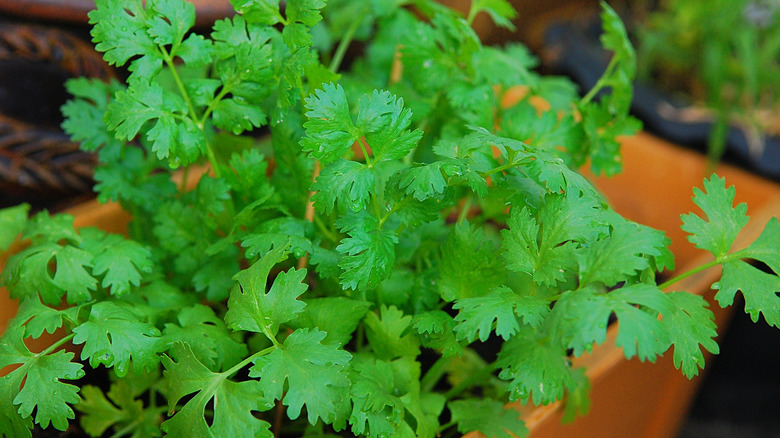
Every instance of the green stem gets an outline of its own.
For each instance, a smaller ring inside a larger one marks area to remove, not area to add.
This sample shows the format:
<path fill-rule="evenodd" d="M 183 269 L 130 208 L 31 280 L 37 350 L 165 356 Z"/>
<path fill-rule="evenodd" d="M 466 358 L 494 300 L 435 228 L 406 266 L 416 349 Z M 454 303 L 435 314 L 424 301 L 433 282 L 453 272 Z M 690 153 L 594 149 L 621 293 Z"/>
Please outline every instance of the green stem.
<path fill-rule="evenodd" d="M 47 355 L 55 350 L 75 337 L 75 333 L 72 333 L 62 338 L 41 352 L 36 355 L 40 357 Z"/>
<path fill-rule="evenodd" d="M 499 172 L 502 172 L 509 169 L 513 168 L 522 163 L 520 162 L 507 162 L 507 163 L 483 173 L 482 174 L 483 178 Z"/>
<path fill-rule="evenodd" d="M 142 417 L 128 424 L 114 433 L 110 438 L 118 438 L 130 435 L 133 430 L 143 422 L 144 418 L 142 415 Z M 167 407 L 163 406 L 164 407 L 154 408 L 150 411 L 163 414 L 167 411 Z M 147 413 L 150 409 L 145 409 Z"/>
<path fill-rule="evenodd" d="M 268 354 L 279 347 L 278 342 L 274 345 L 266 348 L 255 353 L 251 355 L 223 373 L 222 373 L 226 378 L 234 374 L 246 366 L 257 358 Z"/>
<path fill-rule="evenodd" d="M 445 393 L 445 397 L 448 401 L 471 387 L 486 376 L 490 374 L 498 368 L 497 363 L 493 363 L 486 366 L 480 370 L 471 374 L 470 376 L 454 387 Z"/>
<path fill-rule="evenodd" d="M 160 49 L 162 53 L 164 62 L 170 71 L 173 79 L 180 93 L 185 100 L 193 120 L 197 122 L 197 113 L 190 97 L 177 70 L 173 59 L 165 48 L 161 46 Z"/>
<path fill-rule="evenodd" d="M 216 106 L 230 91 L 230 87 L 224 85 L 218 94 L 211 102 L 205 111 L 199 122 L 199 126 L 205 126 L 205 123 L 208 117 L 213 111 Z"/>
<path fill-rule="evenodd" d="M 359 353 L 362 349 L 365 341 L 365 337 L 364 328 L 362 324 L 359 324 L 356 331 L 356 341 L 355 345 L 356 345 L 355 351 Z"/>
<path fill-rule="evenodd" d="M 335 243 L 339 243 L 341 239 L 333 232 L 329 229 L 327 227 L 320 217 L 316 215 L 312 218 L 315 224 L 323 235 L 330 241 Z"/>
<path fill-rule="evenodd" d="M 179 190 L 180 194 L 182 194 L 185 192 L 186 188 L 190 169 L 189 166 L 185 166 L 182 173 L 182 178 L 180 183 Z"/>
<path fill-rule="evenodd" d="M 207 156 L 216 177 L 221 177 L 221 171 L 218 165 L 217 159 L 212 147 L 205 134 L 204 124 L 201 120 L 187 91 L 173 61 L 173 59 L 164 47 L 160 47 L 165 64 L 169 69 L 173 79 L 180 93 L 185 100 L 189 110 L 189 117 L 201 131 L 204 135 L 204 139 L 206 148 Z"/>
<path fill-rule="evenodd" d="M 369 169 L 372 169 L 374 164 L 371 160 L 369 156 L 368 151 L 367 144 L 363 138 L 359 138 L 361 139 L 358 139 L 358 144 L 360 147 L 364 157 L 366 161 L 366 165 L 367 165 Z"/>
<path fill-rule="evenodd" d="M 364 17 L 367 10 L 365 7 L 355 20 L 353 20 L 350 26 L 346 31 L 341 40 L 336 50 L 329 66 L 329 70 L 333 73 L 337 72 L 342 62 L 348 48 L 356 32 Z"/>
<path fill-rule="evenodd" d="M 426 373 L 421 380 L 421 392 L 430 392 L 446 372 L 446 368 L 450 363 L 452 359 L 451 357 L 444 357 L 442 356 L 436 361 Z"/>
<path fill-rule="evenodd" d="M 437 436 L 446 430 L 450 428 L 455 426 L 458 423 L 455 421 L 451 421 L 441 426 L 440 426 L 437 431 Z"/>
<path fill-rule="evenodd" d="M 604 73 L 597 82 L 582 99 L 580 102 L 580 106 L 585 105 L 591 101 L 596 95 L 606 84 L 606 79 L 611 76 L 612 70 L 616 69 L 617 63 L 617 57 L 613 56 Z"/>
<path fill-rule="evenodd" d="M 697 267 L 679 275 L 665 282 L 658 286 L 661 290 L 665 289 L 675 283 L 700 272 L 710 268 L 718 265 L 728 260 L 730 256 L 723 257 L 725 258 L 715 260 Z"/>
<path fill-rule="evenodd" d="M 476 2 L 476 0 L 472 0 L 467 18 L 467 22 L 469 26 L 473 27 L 473 23 L 475 19 L 477 12 L 477 10 L 474 6 Z"/>
<path fill-rule="evenodd" d="M 458 216 L 457 221 L 458 224 L 462 223 L 468 216 L 469 211 L 470 211 L 473 200 L 473 195 L 468 195 L 470 196 L 467 196 Z"/>

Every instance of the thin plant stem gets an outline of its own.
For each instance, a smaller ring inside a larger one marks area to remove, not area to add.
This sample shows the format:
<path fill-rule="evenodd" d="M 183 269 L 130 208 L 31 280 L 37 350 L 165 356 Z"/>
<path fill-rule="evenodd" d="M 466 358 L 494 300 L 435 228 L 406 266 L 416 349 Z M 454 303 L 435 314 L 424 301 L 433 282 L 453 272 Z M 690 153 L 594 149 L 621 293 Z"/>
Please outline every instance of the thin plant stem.
<path fill-rule="evenodd" d="M 439 427 L 437 431 L 437 436 L 445 431 L 450 428 L 456 425 L 458 423 L 455 421 L 451 421 L 449 422 L 444 424 Z"/>
<path fill-rule="evenodd" d="M 278 348 L 278 345 L 273 345 L 251 355 L 232 367 L 228 370 L 222 373 L 226 378 L 234 374 L 257 358 L 268 354 Z"/>
<path fill-rule="evenodd" d="M 312 198 L 315 192 L 310 190 L 308 193 L 306 207 L 304 215 L 304 219 L 309 222 L 314 223 L 315 216 L 316 214 L 314 204 Z M 313 183 L 319 175 L 321 168 L 320 162 L 316 160 L 312 172 L 312 177 L 311 179 Z M 301 269 L 305 268 L 308 264 L 309 259 L 309 255 L 308 253 L 301 257 L 298 261 L 297 268 Z"/>
<path fill-rule="evenodd" d="M 217 178 L 221 177 L 221 173 L 215 153 L 205 134 L 204 125 L 203 121 L 201 121 L 192 101 L 184 86 L 183 82 L 170 55 L 164 47 L 160 47 L 165 64 L 169 69 L 173 79 L 180 93 L 187 104 L 189 111 L 189 116 L 198 127 L 204 135 L 207 157 L 214 173 Z"/>
<path fill-rule="evenodd" d="M 611 74 L 612 70 L 614 70 L 618 64 L 617 61 L 617 57 L 613 56 L 604 73 L 597 82 L 581 100 L 579 105 L 583 106 L 589 103 L 596 95 L 606 84 L 605 78 L 608 78 Z"/>
<path fill-rule="evenodd" d="M 428 392 L 432 390 L 445 373 L 447 367 L 450 363 L 452 359 L 451 357 L 446 357 L 442 356 L 436 361 L 421 379 L 421 391 Z"/>
<path fill-rule="evenodd" d="M 75 337 L 75 333 L 71 333 L 57 341 L 47 348 L 40 353 L 36 354 L 39 356 L 43 356 L 47 355 Z"/>
<path fill-rule="evenodd" d="M 283 420 L 284 406 L 282 402 L 284 398 L 285 394 L 283 393 L 280 399 L 279 398 L 276 402 L 274 419 L 273 432 L 274 437 L 278 437 L 281 436 L 281 432 L 282 424 Z"/>
<path fill-rule="evenodd" d="M 665 289 L 677 282 L 705 270 L 718 265 L 722 263 L 727 260 L 716 260 L 697 267 L 674 277 L 659 285 L 659 289 Z"/>
<path fill-rule="evenodd" d="M 466 198 L 462 206 L 457 219 L 457 223 L 462 223 L 467 218 L 470 211 L 473 200 L 473 196 L 469 194 Z"/>
<path fill-rule="evenodd" d="M 445 393 L 445 398 L 449 400 L 465 391 L 474 385 L 480 380 L 490 374 L 498 368 L 497 362 L 484 367 L 480 370 L 471 374 L 470 376 L 457 385 L 455 386 Z"/>
<path fill-rule="evenodd" d="M 336 50 L 329 66 L 329 70 L 334 73 L 337 72 L 342 62 L 348 48 L 366 12 L 366 8 L 364 8 L 362 12 L 354 19 L 342 38 Z"/>

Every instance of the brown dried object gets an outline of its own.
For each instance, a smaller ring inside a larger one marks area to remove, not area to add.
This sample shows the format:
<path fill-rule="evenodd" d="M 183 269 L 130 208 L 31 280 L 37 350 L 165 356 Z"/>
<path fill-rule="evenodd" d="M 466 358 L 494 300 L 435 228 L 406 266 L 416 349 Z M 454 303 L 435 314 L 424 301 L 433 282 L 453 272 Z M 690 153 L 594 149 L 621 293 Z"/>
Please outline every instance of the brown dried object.
<path fill-rule="evenodd" d="M 72 142 L 59 126 L 62 120 L 59 108 L 69 98 L 63 84 L 68 78 L 83 76 L 108 79 L 116 75 L 87 42 L 63 30 L 44 26 L 2 23 L 0 27 L 0 194 L 0 207 L 24 201 L 39 207 L 48 206 L 90 191 L 95 158 L 90 154 L 81 152 L 77 143 Z"/>

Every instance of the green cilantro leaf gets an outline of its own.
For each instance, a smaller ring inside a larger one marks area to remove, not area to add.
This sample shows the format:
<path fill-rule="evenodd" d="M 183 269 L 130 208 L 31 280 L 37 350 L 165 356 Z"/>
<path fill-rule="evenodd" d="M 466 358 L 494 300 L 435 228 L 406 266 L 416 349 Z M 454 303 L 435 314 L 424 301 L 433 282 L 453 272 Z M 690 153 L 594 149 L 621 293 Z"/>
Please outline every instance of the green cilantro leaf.
<path fill-rule="evenodd" d="M 269 219 L 262 223 L 254 232 L 247 235 L 242 241 L 242 247 L 246 248 L 246 257 L 250 258 L 259 256 L 262 257 L 273 249 L 288 246 L 295 256 L 300 257 L 304 252 L 308 253 L 312 251 L 312 245 L 310 240 L 306 237 L 312 224 L 302 219 L 287 217 L 279 217 L 281 218 Z"/>
<path fill-rule="evenodd" d="M 250 331 L 265 334 L 269 339 L 274 340 L 280 325 L 290 320 L 303 311 L 306 304 L 297 298 L 307 290 L 307 285 L 301 281 L 306 277 L 306 269 L 280 272 L 274 280 L 270 290 L 266 291 L 266 286 L 271 268 L 287 256 L 287 248 L 279 246 L 272 250 L 248 268 L 238 273 L 232 278 L 238 282 L 231 291 L 225 320 L 229 329 Z"/>
<path fill-rule="evenodd" d="M 29 416 L 27 417 L 21 417 L 17 411 L 17 407 L 12 402 L 19 392 L 18 388 L 20 387 L 25 376 L 22 374 L 10 374 L 0 378 L 0 436 L 27 438 L 32 437 L 31 430 L 33 427 L 33 418 Z"/>
<path fill-rule="evenodd" d="M 401 422 L 405 424 L 403 420 L 404 407 L 401 400 L 398 396 L 394 376 L 394 372 L 392 363 L 365 356 L 355 356 L 351 365 L 350 379 L 353 383 L 350 390 L 353 406 L 352 413 L 350 417 L 351 429 L 354 434 L 378 436 L 384 432 L 388 436 L 400 433 Z"/>
<path fill-rule="evenodd" d="M 577 254 L 577 258 L 580 266 L 580 284 L 587 284 L 593 282 L 602 282 L 605 286 L 610 287 L 650 267 L 650 257 L 661 257 L 668 241 L 662 232 L 628 221 L 616 215 L 611 222 L 613 228 L 608 238 L 601 239 L 590 246 L 584 251 Z"/>
<path fill-rule="evenodd" d="M 375 192 L 375 181 L 374 176 L 370 169 L 365 165 L 355 161 L 341 159 L 324 167 L 311 188 L 316 193 L 311 197 L 317 208 L 328 214 L 332 213 L 335 205 L 338 205 L 338 210 L 343 213 L 349 210 L 357 212 L 363 209 L 369 202 L 371 197 Z"/>
<path fill-rule="evenodd" d="M 416 145 L 422 136 L 422 130 L 408 131 L 411 120 L 411 110 L 403 108 L 403 100 L 386 91 L 375 91 L 371 94 L 360 97 L 356 122 L 352 119 L 344 90 L 340 85 L 324 84 L 322 89 L 317 89 L 313 95 L 306 98 L 307 120 L 304 125 L 307 135 L 301 141 L 301 145 L 311 156 L 324 164 L 335 161 L 347 152 L 355 142 L 365 142 L 374 154 L 374 161 L 400 159 L 407 155 Z"/>
<path fill-rule="evenodd" d="M 0 394 L 13 398 L 11 406 L 18 406 L 17 412 L 10 414 L 17 418 L 11 422 L 11 428 L 17 431 L 22 429 L 23 425 L 30 425 L 29 421 L 21 420 L 30 417 L 35 410 L 35 423 L 45 428 L 50 424 L 58 430 L 66 430 L 68 426 L 68 419 L 73 419 L 75 414 L 69 405 L 79 403 L 78 387 L 61 381 L 79 379 L 85 375 L 81 364 L 72 362 L 74 353 L 61 350 L 45 355 L 36 354 L 29 351 L 22 339 L 24 328 L 17 326 L 9 326 L 0 338 L 0 369 L 8 365 L 19 364 L 22 365 L 0 380 Z M 30 436 L 29 431 L 21 433 L 22 436 Z M 8 416 L 10 412 L 5 412 L 3 416 Z M 6 427 L 0 425 L 0 431 Z"/>
<path fill-rule="evenodd" d="M 719 353 L 719 348 L 714 338 L 717 336 L 713 313 L 708 309 L 707 301 L 701 296 L 683 292 L 674 292 L 667 295 L 672 300 L 671 311 L 663 314 L 662 323 L 666 328 L 674 347 L 674 363 L 677 368 L 681 369 L 684 375 L 689 378 L 698 375 L 699 369 L 704 369 L 704 359 L 702 348 L 714 354 Z"/>
<path fill-rule="evenodd" d="M 132 140 L 147 122 L 153 122 L 153 126 L 146 133 L 146 138 L 152 142 L 152 149 L 159 159 L 169 158 L 182 160 L 186 164 L 193 162 L 200 156 L 205 146 L 205 138 L 202 131 L 196 127 L 191 119 L 183 116 L 189 113 L 187 105 L 179 95 L 165 90 L 156 82 L 148 84 L 142 82 L 131 85 L 128 89 L 117 92 L 114 100 L 109 104 L 106 115 L 107 127 L 114 132 L 117 139 Z"/>
<path fill-rule="evenodd" d="M 578 242 L 582 243 L 594 239 L 600 231 L 598 224 L 601 220 L 599 206 L 595 199 L 585 194 L 580 195 L 577 190 L 570 190 L 564 194 L 548 194 L 536 218 L 528 208 L 514 209 L 508 222 L 509 230 L 502 230 L 503 243 L 505 250 L 504 255 L 508 269 L 518 272 L 523 272 L 531 275 L 536 283 L 551 286 L 565 279 L 566 272 L 575 270 L 575 255 Z"/>
<path fill-rule="evenodd" d="M 256 149 L 248 149 L 239 154 L 233 154 L 228 162 L 233 172 L 226 172 L 223 176 L 234 193 L 238 192 L 249 200 L 255 201 L 268 197 L 274 191 L 274 187 L 269 183 L 266 172 L 270 161 Z"/>
<path fill-rule="evenodd" d="M 194 4 L 182 0 L 157 0 L 150 3 L 149 7 L 154 14 L 150 19 L 148 33 L 157 45 L 173 45 L 175 49 L 182 41 L 187 33 L 194 24 L 196 14 Z"/>
<path fill-rule="evenodd" d="M 11 298 L 23 298 L 39 294 L 44 303 L 52 305 L 59 305 L 63 294 L 66 294 L 68 303 L 73 304 L 80 303 L 90 300 L 92 296 L 90 291 L 96 289 L 97 281 L 87 270 L 91 265 L 92 256 L 89 252 L 72 246 L 64 246 L 46 243 L 32 246 L 11 257 L 2 275 L 2 283 L 9 287 Z M 50 266 L 52 261 L 56 261 L 56 269 L 52 276 Z"/>
<path fill-rule="evenodd" d="M 352 120 L 345 93 L 341 85 L 324 84 L 322 89 L 317 89 L 314 94 L 305 99 L 308 120 L 304 124 L 307 134 L 301 141 L 301 145 L 305 151 L 309 152 L 311 156 L 325 164 L 335 161 L 347 152 L 355 141 L 359 139 L 359 133 Z"/>
<path fill-rule="evenodd" d="M 106 396 L 98 387 L 91 385 L 84 386 L 81 390 L 81 401 L 74 407 L 83 414 L 80 423 L 85 432 L 93 436 L 99 436 L 112 427 L 116 430 L 123 430 L 128 433 L 132 432 L 132 438 L 149 437 L 158 437 L 162 435 L 159 427 L 162 417 L 160 410 L 144 409 L 144 402 L 139 399 L 141 393 L 123 378 L 112 384 Z M 156 379 L 158 372 L 150 375 Z"/>
<path fill-rule="evenodd" d="M 151 273 L 152 269 L 151 253 L 147 248 L 138 243 L 114 234 L 108 234 L 90 250 L 94 256 L 91 262 L 93 276 L 103 276 L 101 284 L 104 288 L 109 288 L 112 295 L 120 296 L 128 292 L 132 286 L 139 286 L 142 277 L 142 273 L 147 274 Z"/>
<path fill-rule="evenodd" d="M 279 4 L 279 0 L 248 0 L 244 1 L 231 1 L 237 13 L 241 14 L 248 22 L 261 24 L 272 25 L 286 21 L 280 12 Z"/>
<path fill-rule="evenodd" d="M 572 370 L 569 366 L 565 348 L 554 342 L 550 337 L 541 335 L 529 327 L 522 327 L 515 335 L 503 344 L 498 356 L 497 363 L 501 370 L 498 377 L 509 381 L 510 401 L 520 400 L 524 404 L 531 398 L 535 405 L 548 404 L 562 399 L 566 390 L 576 388 Z"/>
<path fill-rule="evenodd" d="M 462 354 L 463 348 L 456 338 L 454 329 L 456 322 L 450 315 L 443 311 L 439 310 L 417 313 L 413 318 L 410 325 L 421 335 L 420 338 L 421 342 L 424 347 L 440 350 L 444 357 L 458 356 Z"/>
<path fill-rule="evenodd" d="M 575 384 L 575 388 L 569 388 L 566 396 L 562 421 L 565 423 L 573 422 L 577 416 L 583 416 L 587 414 L 590 409 L 591 403 L 590 398 L 591 384 L 590 380 L 586 374 L 586 368 L 578 368 L 574 370 L 573 376 Z"/>
<path fill-rule="evenodd" d="M 307 300 L 305 311 L 297 316 L 295 320 L 288 322 L 292 328 L 307 328 L 312 329 L 317 328 L 327 333 L 324 344 L 335 344 L 339 346 L 344 346 L 349 342 L 358 325 L 367 313 L 371 303 L 364 301 L 355 300 L 340 296 L 334 297 L 311 298 Z"/>
<path fill-rule="evenodd" d="M 429 198 L 423 201 L 419 201 L 412 196 L 406 194 L 406 190 L 399 187 L 400 179 L 405 175 L 405 171 L 400 171 L 393 174 L 385 185 L 384 193 L 385 201 L 392 212 L 392 217 L 396 218 L 409 227 L 418 227 L 423 224 L 433 222 L 440 218 L 440 214 L 443 207 L 448 204 L 451 200 L 445 196 L 441 198 Z"/>
<path fill-rule="evenodd" d="M 482 342 L 486 341 L 493 330 L 494 321 L 496 334 L 507 340 L 520 329 L 518 318 L 522 318 L 525 324 L 535 327 L 539 327 L 549 312 L 549 301 L 542 298 L 531 296 L 520 296 L 504 285 L 491 291 L 486 296 L 458 299 L 452 308 L 460 311 L 454 320 L 459 324 L 454 328 L 458 339 L 472 342 L 478 337 Z"/>
<path fill-rule="evenodd" d="M 172 51 L 171 56 L 177 56 L 182 59 L 187 67 L 200 67 L 208 64 L 212 62 L 214 53 L 212 41 L 205 39 L 203 36 L 192 33 L 181 44 Z"/>
<path fill-rule="evenodd" d="M 776 218 L 772 218 L 767 224 L 759 237 L 748 247 L 729 256 L 730 260 L 723 264 L 724 268 L 721 280 L 712 287 L 718 291 L 715 297 L 722 306 L 731 305 L 738 290 L 742 291 L 745 301 L 745 309 L 754 321 L 758 320 L 759 314 L 763 313 L 764 317 L 769 324 L 777 326 L 780 324 L 780 314 L 777 310 L 778 300 L 777 293 L 780 289 L 780 281 L 777 276 L 780 271 L 780 257 L 777 252 L 780 232 L 780 224 Z M 765 272 L 736 258 L 757 260 L 766 264 L 774 273 Z"/>
<path fill-rule="evenodd" d="M 166 323 L 163 332 L 163 342 L 170 340 L 171 345 L 176 342 L 182 342 L 188 345 L 197 359 L 211 370 L 223 371 L 239 362 L 247 353 L 247 346 L 231 337 L 222 319 L 217 317 L 210 307 L 198 304 L 194 306 L 181 309 L 177 316 L 178 324 Z"/>
<path fill-rule="evenodd" d="M 464 433 L 477 431 L 489 438 L 511 438 L 528 435 L 528 429 L 520 418 L 520 413 L 511 407 L 507 408 L 504 404 L 497 400 L 489 399 L 466 399 L 451 401 L 448 405 L 453 421 L 457 422 L 459 432 Z"/>
<path fill-rule="evenodd" d="M 125 422 L 129 422 L 133 419 L 132 414 L 139 415 L 143 412 L 142 406 L 138 406 L 135 412 L 125 412 L 110 402 L 99 388 L 93 385 L 86 385 L 81 390 L 81 400 L 75 409 L 85 413 L 84 417 L 81 421 L 81 425 L 88 434 L 95 436 L 101 435 L 108 429 L 114 425 Z"/>
<path fill-rule="evenodd" d="M 253 411 L 266 411 L 273 406 L 261 387 L 261 383 L 253 380 L 238 382 L 228 381 L 229 376 L 223 373 L 214 373 L 201 364 L 187 345 L 176 343 L 171 352 L 174 359 L 162 355 L 162 360 L 165 370 L 166 393 L 169 401 L 169 409 L 172 414 L 181 398 L 193 393 L 196 393 L 173 417 L 162 424 L 162 430 L 171 435 L 200 437 L 249 436 L 271 438 L 270 424 L 254 417 Z M 206 405 L 213 400 L 214 409 L 212 423 L 207 423 L 205 416 Z"/>
<path fill-rule="evenodd" d="M 442 249 L 442 259 L 440 267 L 440 277 L 438 285 L 442 298 L 447 301 L 484 295 L 505 282 L 506 272 L 500 258 L 496 257 L 497 248 L 491 241 L 486 239 L 482 230 L 465 221 L 456 225 L 452 230 Z"/>
<path fill-rule="evenodd" d="M 444 408 L 446 401 L 445 397 L 441 394 L 420 390 L 420 378 L 421 374 L 420 363 L 407 356 L 393 362 L 394 374 L 398 393 L 406 392 L 400 398 L 405 408 L 414 418 L 416 425 L 414 432 L 415 436 L 433 438 L 436 434 L 439 427 L 438 419 Z"/>
<path fill-rule="evenodd" d="M 6 251 L 10 246 L 23 231 L 27 222 L 28 212 L 31 207 L 27 204 L 23 204 L 13 207 L 5 208 L 0 210 L 0 250 Z"/>
<path fill-rule="evenodd" d="M 493 21 L 499 26 L 513 31 L 515 28 L 511 21 L 513 19 L 517 16 L 517 12 L 508 0 L 476 0 L 472 5 L 469 14 L 472 17 L 478 13 L 483 11 L 489 14 Z"/>
<path fill-rule="evenodd" d="M 628 114 L 633 95 L 633 80 L 636 75 L 636 55 L 620 18 L 606 2 L 602 2 L 602 14 L 603 32 L 601 40 L 603 46 L 615 53 L 603 75 L 578 105 L 582 118 L 582 123 L 588 144 L 592 170 L 597 174 L 603 173 L 610 175 L 619 172 L 622 166 L 619 156 L 619 144 L 615 138 L 620 135 L 632 135 L 642 126 L 639 121 Z M 602 95 L 597 103 L 592 103 L 591 99 L 604 87 L 610 87 L 611 93 Z"/>
<path fill-rule="evenodd" d="M 103 363 L 106 367 L 113 367 L 117 376 L 125 376 L 130 369 L 131 359 L 133 367 L 137 370 L 150 370 L 160 362 L 158 354 L 166 348 L 160 341 L 160 331 L 151 324 L 140 321 L 137 316 L 127 309 L 112 301 L 104 301 L 93 305 L 90 313 L 89 320 L 74 328 L 75 336 L 73 340 L 74 345 L 84 344 L 81 354 L 82 361 L 89 358 L 90 364 L 93 368 Z"/>
<path fill-rule="evenodd" d="M 323 19 L 320 10 L 327 4 L 322 0 L 300 0 L 302 1 L 291 2 L 286 9 L 286 13 L 288 21 L 300 23 L 310 27 L 315 25 Z"/>
<path fill-rule="evenodd" d="M 123 87 L 117 81 L 103 82 L 97 79 L 81 78 L 70 78 L 65 84 L 66 89 L 74 98 L 69 101 L 60 109 L 65 119 L 61 126 L 73 141 L 79 142 L 82 150 L 89 151 L 99 151 L 100 161 L 112 161 L 118 158 L 122 145 L 108 129 L 103 119 L 112 96 Z"/>
<path fill-rule="evenodd" d="M 389 92 L 375 90 L 371 95 L 364 95 L 358 103 L 359 109 L 357 120 L 357 125 L 374 155 L 374 161 L 400 159 L 406 156 L 417 144 L 422 136 L 422 132 L 418 128 L 411 132 L 408 128 L 411 123 L 412 113 L 408 108 L 404 108 L 403 99 L 395 96 Z"/>
<path fill-rule="evenodd" d="M 714 175 L 708 179 L 704 180 L 704 192 L 694 187 L 694 203 L 701 208 L 707 217 L 707 221 L 692 212 L 682 216 L 683 224 L 682 229 L 690 234 L 687 239 L 698 247 L 711 252 L 718 258 L 727 254 L 736 237 L 749 220 L 746 214 L 747 205 L 743 203 L 733 208 L 735 190 L 733 186 L 726 189 L 725 178 L 719 178 Z"/>
<path fill-rule="evenodd" d="M 149 80 L 162 68 L 162 55 L 152 37 L 147 32 L 147 21 L 149 14 L 145 9 L 141 0 L 96 0 L 96 10 L 89 12 L 89 23 L 93 26 L 91 34 L 99 52 L 104 52 L 104 59 L 111 65 L 123 66 L 132 58 L 138 57 L 131 63 L 130 70 L 135 72 L 135 76 Z"/>
<path fill-rule="evenodd" d="M 340 277 L 342 286 L 346 289 L 372 289 L 378 286 L 380 282 L 389 276 L 395 264 L 395 252 L 394 245 L 398 240 L 396 234 L 392 231 L 382 229 L 378 219 L 364 212 L 356 214 L 349 214 L 336 221 L 336 225 L 349 236 L 341 241 L 336 250 L 344 255 L 339 264 L 343 271 Z"/>
<path fill-rule="evenodd" d="M 419 339 L 415 334 L 407 331 L 412 321 L 412 315 L 404 315 L 402 311 L 393 306 L 382 305 L 379 310 L 379 314 L 370 311 L 364 320 L 367 337 L 376 357 L 383 360 L 392 360 L 404 356 L 415 357 L 420 354 Z"/>
<path fill-rule="evenodd" d="M 327 334 L 318 330 L 298 329 L 288 336 L 283 344 L 270 353 L 257 359 L 250 371 L 250 377 L 260 377 L 259 387 L 265 397 L 271 400 L 281 400 L 286 407 L 289 419 L 297 419 L 305 404 L 309 423 L 315 424 L 319 417 L 327 422 L 333 422 L 337 411 L 336 407 L 346 402 L 348 396 L 350 382 L 347 375 L 347 366 L 351 358 L 350 354 L 333 344 L 322 344 Z"/>
<path fill-rule="evenodd" d="M 780 272 L 780 253 L 778 253 L 777 248 L 780 248 L 780 223 L 776 217 L 770 219 L 759 237 L 749 246 L 743 250 L 737 252 L 739 256 L 752 259 L 759 260 L 765 263 L 776 273 Z"/>
<path fill-rule="evenodd" d="M 67 214 L 51 215 L 44 211 L 37 214 L 29 220 L 28 225 L 23 234 L 23 238 L 31 240 L 33 244 L 48 243 L 61 243 L 65 241 L 76 244 L 81 242 L 81 238 L 73 225 L 74 217 Z"/>
<path fill-rule="evenodd" d="M 713 288 L 718 290 L 715 297 L 722 307 L 732 304 L 737 291 L 741 291 L 745 301 L 745 311 L 750 314 L 751 318 L 754 322 L 758 321 L 759 315 L 763 314 L 764 318 L 769 325 L 780 327 L 780 298 L 778 294 L 780 290 L 780 278 L 777 274 L 764 272 L 740 260 L 734 260 L 723 264 L 723 271 L 721 280 L 714 284 Z"/>
<path fill-rule="evenodd" d="M 78 306 L 70 307 L 63 309 L 56 309 L 42 304 L 38 296 L 30 296 L 22 301 L 13 320 L 12 324 L 25 327 L 25 331 L 24 336 L 36 338 L 40 337 L 44 331 L 48 333 L 54 333 L 54 331 L 62 326 L 64 321 L 68 321 L 74 323 L 78 320 L 77 315 L 79 310 Z"/>
<path fill-rule="evenodd" d="M 612 313 L 612 306 L 606 294 L 591 286 L 574 291 L 565 291 L 555 303 L 549 317 L 547 326 L 551 333 L 568 349 L 572 349 L 574 357 L 579 357 L 585 352 L 591 352 L 594 343 L 600 345 L 605 341 L 609 318 Z"/>
<path fill-rule="evenodd" d="M 642 361 L 646 360 L 654 362 L 657 357 L 668 349 L 670 341 L 668 332 L 665 325 L 658 318 L 658 314 L 668 314 L 672 312 L 672 300 L 655 285 L 643 284 L 636 284 L 618 289 L 607 294 L 614 312 L 618 319 L 619 328 L 616 340 L 616 345 L 623 348 L 624 355 L 629 359 L 636 355 Z"/>
<path fill-rule="evenodd" d="M 399 188 L 405 190 L 406 195 L 413 195 L 417 201 L 422 201 L 442 194 L 447 186 L 447 182 L 442 171 L 443 162 L 435 162 L 430 164 L 413 166 L 402 171 L 399 182 Z"/>
<path fill-rule="evenodd" d="M 234 98 L 222 99 L 215 107 L 213 113 L 213 122 L 216 127 L 231 131 L 233 134 L 238 135 L 245 131 L 265 125 L 267 117 L 265 113 L 262 109 L 240 97 L 232 97 Z"/>

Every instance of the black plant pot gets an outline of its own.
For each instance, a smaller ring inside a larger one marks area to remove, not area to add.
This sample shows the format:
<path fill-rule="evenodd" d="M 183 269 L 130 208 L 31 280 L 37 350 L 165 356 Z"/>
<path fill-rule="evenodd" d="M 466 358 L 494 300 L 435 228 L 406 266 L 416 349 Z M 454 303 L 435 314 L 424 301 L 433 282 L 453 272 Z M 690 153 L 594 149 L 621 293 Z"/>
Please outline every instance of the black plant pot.
<path fill-rule="evenodd" d="M 543 58 L 546 65 L 554 73 L 566 75 L 574 80 L 585 90 L 591 88 L 605 70 L 611 55 L 601 47 L 598 38 L 601 30 L 598 19 L 594 16 L 594 20 L 583 22 L 562 22 L 551 25 L 546 31 Z M 650 83 L 634 82 L 634 97 L 631 110 L 634 115 L 642 121 L 646 130 L 672 142 L 704 151 L 714 123 L 704 120 L 687 120 L 683 117 L 690 105 L 655 88 Z M 736 164 L 762 176 L 780 181 L 780 136 L 766 136 L 764 150 L 751 150 L 748 137 L 743 129 L 732 125 L 728 130 L 723 160 Z"/>

